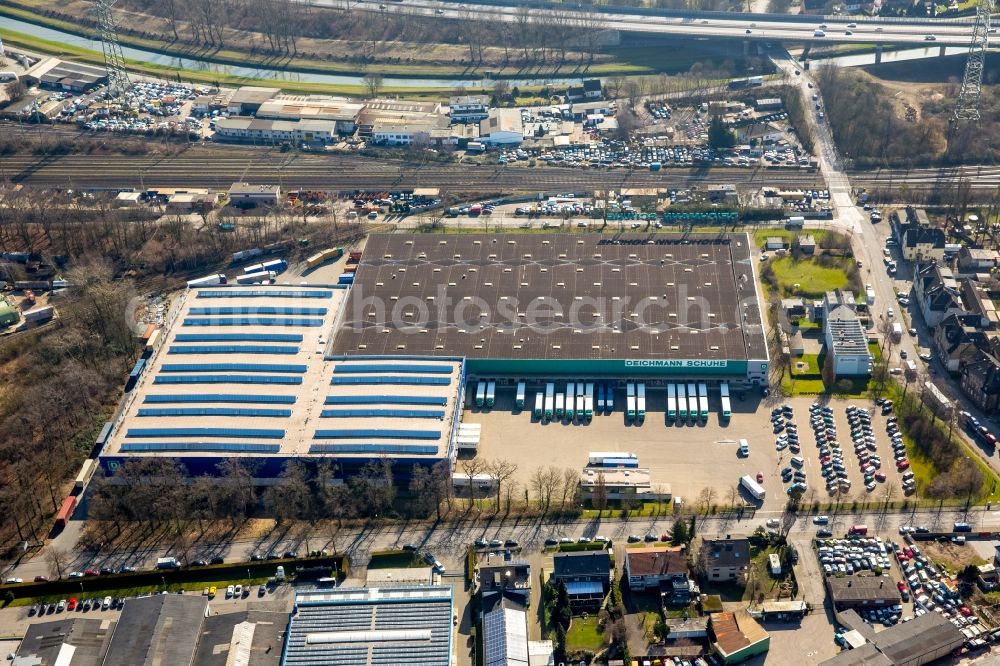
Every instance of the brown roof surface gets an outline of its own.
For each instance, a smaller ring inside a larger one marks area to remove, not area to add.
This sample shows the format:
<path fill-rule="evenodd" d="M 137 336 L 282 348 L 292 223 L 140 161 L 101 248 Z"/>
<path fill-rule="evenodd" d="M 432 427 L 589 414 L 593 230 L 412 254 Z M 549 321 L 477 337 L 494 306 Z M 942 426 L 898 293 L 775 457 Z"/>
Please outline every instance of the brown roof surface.
<path fill-rule="evenodd" d="M 852 575 L 839 578 L 831 576 L 827 578 L 827 585 L 834 603 L 865 601 L 882 601 L 900 603 L 900 596 L 895 584 L 889 578 L 882 576 L 865 576 Z"/>
<path fill-rule="evenodd" d="M 334 354 L 432 354 L 498 359 L 651 359 L 738 360 L 767 358 L 747 234 L 657 234 L 646 235 L 552 234 L 373 234 L 369 238 L 334 345 Z M 372 298 L 380 303 L 384 314 L 371 305 Z"/>
<path fill-rule="evenodd" d="M 718 646 L 725 654 L 730 655 L 768 637 L 767 632 L 745 611 L 741 610 L 734 613 L 723 612 L 712 615 L 711 624 Z"/>
<path fill-rule="evenodd" d="M 685 553 L 680 547 L 655 546 L 641 549 L 626 549 L 629 575 L 638 576 L 661 575 L 686 572 L 688 568 Z"/>

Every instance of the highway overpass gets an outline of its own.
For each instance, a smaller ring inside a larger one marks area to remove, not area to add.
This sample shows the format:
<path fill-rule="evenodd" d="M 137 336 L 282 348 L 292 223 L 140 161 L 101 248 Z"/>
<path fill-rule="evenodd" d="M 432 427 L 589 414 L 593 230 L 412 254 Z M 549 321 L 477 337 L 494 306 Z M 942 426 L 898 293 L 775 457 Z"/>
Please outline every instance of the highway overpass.
<path fill-rule="evenodd" d="M 858 17 L 835 17 L 717 12 L 695 12 L 685 13 L 637 8 L 606 6 L 585 7 L 581 5 L 534 2 L 530 6 L 485 0 L 467 3 L 433 0 L 308 0 L 311 4 L 357 10 L 466 20 L 473 19 L 518 23 L 524 21 L 526 13 L 534 20 L 574 21 L 583 29 L 616 30 L 624 32 L 661 34 L 698 39 L 726 38 L 765 42 L 812 42 L 818 44 L 868 44 L 890 46 L 968 46 L 973 28 L 973 19 L 905 19 Z"/>

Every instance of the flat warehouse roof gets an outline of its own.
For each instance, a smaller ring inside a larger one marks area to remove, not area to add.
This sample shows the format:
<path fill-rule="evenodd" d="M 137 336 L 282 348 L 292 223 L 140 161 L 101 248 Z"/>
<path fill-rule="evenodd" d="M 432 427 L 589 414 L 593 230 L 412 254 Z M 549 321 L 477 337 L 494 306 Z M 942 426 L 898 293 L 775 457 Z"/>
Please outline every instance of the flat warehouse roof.
<path fill-rule="evenodd" d="M 481 234 L 430 235 L 376 234 L 369 237 L 333 347 L 334 354 L 417 354 L 466 356 L 471 359 L 635 359 L 744 360 L 768 358 L 747 233 L 728 234 L 657 234 L 653 235 Z"/>
<path fill-rule="evenodd" d="M 181 457 L 332 455 L 366 459 L 384 455 L 434 462 L 448 453 L 463 369 L 462 359 L 422 357 L 392 358 L 327 358 L 328 337 L 341 310 L 346 288 L 274 286 L 190 288 L 176 303 L 160 344 L 130 395 L 101 456 L 162 455 Z M 275 310 L 307 308 L 320 325 L 292 325 L 277 327 L 267 322 Z M 234 309 L 247 313 L 246 322 L 235 326 L 223 323 Z M 199 315 L 197 326 L 190 323 L 194 312 Z"/>

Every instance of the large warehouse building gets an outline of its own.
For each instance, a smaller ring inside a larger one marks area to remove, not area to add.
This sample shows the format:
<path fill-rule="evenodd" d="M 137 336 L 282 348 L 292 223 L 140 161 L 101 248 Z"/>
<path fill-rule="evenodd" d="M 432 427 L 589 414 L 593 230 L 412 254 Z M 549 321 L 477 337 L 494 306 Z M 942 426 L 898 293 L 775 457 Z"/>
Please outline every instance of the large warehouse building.
<path fill-rule="evenodd" d="M 471 377 L 542 378 L 557 376 L 626 378 L 645 377 L 726 379 L 766 385 L 768 359 L 748 234 L 626 236 L 517 234 L 371 235 L 333 345 L 335 354 L 387 354 L 454 355 L 466 357 Z"/>
<path fill-rule="evenodd" d="M 371 235 L 352 286 L 228 285 L 190 288 L 173 307 L 156 349 L 134 370 L 127 395 L 101 447 L 100 460 L 109 473 L 132 457 L 164 456 L 180 461 L 192 475 L 217 474 L 220 463 L 231 458 L 253 458 L 258 480 L 277 478 L 288 459 L 335 462 L 346 476 L 367 463 L 390 457 L 399 480 L 407 479 L 414 463 L 432 465 L 455 457 L 457 432 L 468 378 L 495 379 L 502 385 L 521 379 L 534 386 L 559 378 L 598 379 L 623 394 L 626 380 L 642 377 L 650 385 L 683 379 L 766 386 L 768 360 L 748 235 L 633 236 L 500 234 L 411 235 Z"/>

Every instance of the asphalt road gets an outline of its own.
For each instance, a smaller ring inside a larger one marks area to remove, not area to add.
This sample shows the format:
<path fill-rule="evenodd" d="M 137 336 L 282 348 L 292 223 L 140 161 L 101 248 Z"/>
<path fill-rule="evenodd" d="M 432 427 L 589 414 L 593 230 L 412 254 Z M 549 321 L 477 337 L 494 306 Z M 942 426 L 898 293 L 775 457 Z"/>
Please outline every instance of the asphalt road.
<path fill-rule="evenodd" d="M 845 43 L 911 45 L 968 45 L 972 35 L 972 26 L 968 21 L 914 20 L 900 23 L 851 17 L 816 17 L 815 22 L 795 21 L 786 16 L 769 14 L 733 17 L 722 13 L 702 13 L 689 17 L 642 15 L 627 11 L 603 12 L 588 11 L 579 5 L 568 5 L 563 8 L 537 8 L 527 11 L 516 5 L 459 4 L 434 0 L 405 0 L 398 2 L 335 0 L 309 0 L 309 4 L 390 14 L 428 16 L 452 19 L 486 18 L 495 21 L 519 24 L 528 16 L 533 20 L 574 20 L 590 28 L 671 35 L 695 38 L 733 38 L 764 41 L 810 41 L 820 43 Z M 822 26 L 822 36 L 815 33 Z"/>

